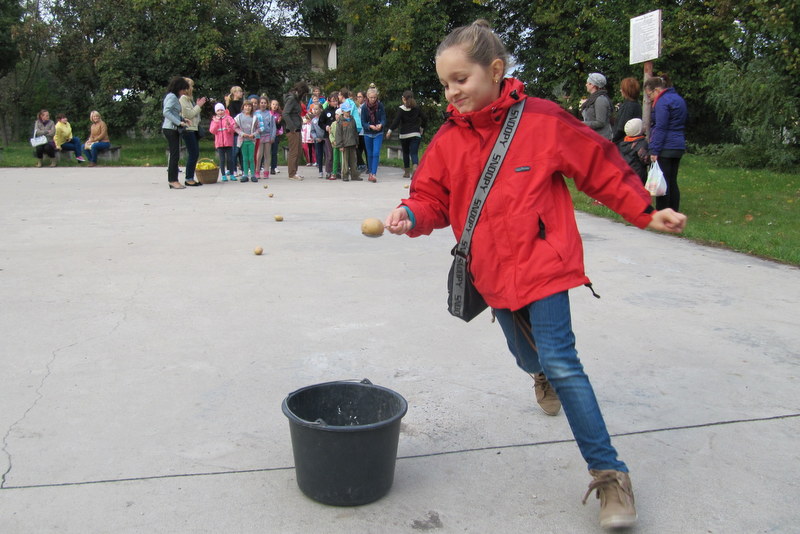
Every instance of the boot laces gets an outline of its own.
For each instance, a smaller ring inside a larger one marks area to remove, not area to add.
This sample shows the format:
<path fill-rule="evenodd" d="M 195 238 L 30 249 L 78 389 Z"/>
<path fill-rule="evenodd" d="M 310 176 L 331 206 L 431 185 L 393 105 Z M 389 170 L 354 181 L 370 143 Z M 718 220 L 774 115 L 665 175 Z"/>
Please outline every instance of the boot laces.
<path fill-rule="evenodd" d="M 594 480 L 590 483 L 587 491 L 583 498 L 582 503 L 585 505 L 592 492 L 596 490 L 596 498 L 600 499 L 600 491 L 604 489 L 615 490 L 624 494 L 627 495 L 628 499 L 634 499 L 630 489 L 623 486 L 619 481 L 617 476 L 617 472 L 613 471 L 606 471 L 595 476 Z M 620 500 L 622 501 L 621 495 Z"/>

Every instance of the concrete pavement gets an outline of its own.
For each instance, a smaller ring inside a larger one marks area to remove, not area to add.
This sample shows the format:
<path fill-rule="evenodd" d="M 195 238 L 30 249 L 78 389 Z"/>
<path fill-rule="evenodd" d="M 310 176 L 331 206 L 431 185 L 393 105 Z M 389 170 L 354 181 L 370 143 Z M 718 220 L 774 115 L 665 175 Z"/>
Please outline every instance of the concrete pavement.
<path fill-rule="evenodd" d="M 165 168 L 0 168 L 0 437 L 0 533 L 208 533 L 597 532 L 597 500 L 579 503 L 590 480 L 564 417 L 547 417 L 536 408 L 530 378 L 516 368 L 497 325 L 485 313 L 468 325 L 447 315 L 445 283 L 453 238 L 449 229 L 419 240 L 393 236 L 370 239 L 359 234 L 363 217 L 383 217 L 408 191 L 398 169 L 380 168 L 378 184 L 327 182 L 307 171 L 304 183 L 288 182 L 286 172 L 256 184 L 230 183 L 168 191 Z M 800 279 L 798 269 L 579 214 L 588 271 L 601 300 L 582 288 L 571 291 L 577 345 L 621 457 L 630 466 L 640 520 L 633 533 L 710 533 L 799 532 L 800 410 Z M 296 486 L 288 424 L 279 407 L 285 395 L 299 387 L 331 380 L 365 378 L 401 393 L 410 403 L 401 431 L 394 485 L 387 497 L 360 508 L 329 507 L 307 499 Z"/>

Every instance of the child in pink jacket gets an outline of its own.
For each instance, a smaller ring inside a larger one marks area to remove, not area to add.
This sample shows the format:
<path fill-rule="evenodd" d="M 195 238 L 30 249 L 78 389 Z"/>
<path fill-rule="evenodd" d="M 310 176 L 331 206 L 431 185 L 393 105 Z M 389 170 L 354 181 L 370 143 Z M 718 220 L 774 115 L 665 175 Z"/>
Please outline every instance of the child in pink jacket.
<path fill-rule="evenodd" d="M 215 137 L 215 146 L 217 151 L 222 182 L 231 181 L 236 181 L 234 176 L 235 166 L 235 161 L 233 149 L 233 142 L 235 130 L 235 123 L 232 117 L 227 114 L 223 104 L 217 103 L 215 106 L 215 115 L 212 120 L 210 125 L 209 130 Z M 227 167 L 227 173 L 224 171 Z"/>

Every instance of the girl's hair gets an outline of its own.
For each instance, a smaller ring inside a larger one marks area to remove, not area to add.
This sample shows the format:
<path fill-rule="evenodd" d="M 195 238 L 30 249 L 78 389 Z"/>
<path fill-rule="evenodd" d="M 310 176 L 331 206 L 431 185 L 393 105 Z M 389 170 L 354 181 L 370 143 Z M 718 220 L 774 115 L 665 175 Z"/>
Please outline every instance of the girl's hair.
<path fill-rule="evenodd" d="M 374 94 L 376 97 L 379 96 L 379 92 L 375 84 L 374 83 L 370 83 L 369 87 L 366 93 L 365 97 L 368 97 L 370 94 Z"/>
<path fill-rule="evenodd" d="M 190 85 L 186 78 L 180 76 L 176 76 L 171 79 L 167 87 L 167 92 L 175 94 L 176 96 L 180 96 L 179 93 L 180 91 L 189 89 Z"/>
<path fill-rule="evenodd" d="M 625 98 L 635 101 L 639 99 L 640 91 L 640 85 L 637 79 L 632 77 L 628 77 L 623 79 L 620 84 L 620 88 Z"/>
<path fill-rule="evenodd" d="M 495 59 L 503 60 L 504 69 L 508 66 L 509 62 L 508 54 L 505 47 L 500 39 L 492 30 L 488 22 L 483 19 L 479 19 L 467 26 L 463 26 L 455 29 L 439 44 L 436 53 L 437 57 L 450 47 L 460 46 L 472 62 L 488 68 Z"/>
<path fill-rule="evenodd" d="M 56 118 L 57 120 L 61 120 L 63 118 L 67 118 L 66 114 L 62 113 L 59 113 Z"/>
<path fill-rule="evenodd" d="M 651 77 L 646 80 L 644 84 L 644 89 L 650 91 L 659 88 L 665 88 L 672 87 L 672 83 L 667 73 L 659 73 L 657 76 Z"/>
<path fill-rule="evenodd" d="M 49 113 L 49 111 L 45 109 L 41 109 L 38 113 L 37 116 L 37 120 L 41 120 L 43 113 Z"/>
<path fill-rule="evenodd" d="M 340 94 L 343 100 L 345 100 L 349 98 L 351 93 L 350 92 L 349 88 L 345 87 L 344 87 L 340 89 Z"/>
<path fill-rule="evenodd" d="M 232 86 L 230 90 L 231 97 L 233 98 L 235 93 L 241 94 L 243 97 L 244 92 L 241 86 Z"/>
<path fill-rule="evenodd" d="M 407 90 L 403 92 L 402 97 L 406 102 L 407 107 L 412 108 L 416 107 L 416 102 L 413 96 L 413 92 L 409 90 Z"/>
<path fill-rule="evenodd" d="M 336 99 L 338 102 L 339 98 L 339 92 L 335 91 L 334 91 L 329 94 L 328 98 L 329 102 L 331 99 Z"/>
<path fill-rule="evenodd" d="M 101 115 L 97 110 L 92 110 L 90 113 L 90 119 L 91 121 L 91 117 L 96 114 L 100 120 L 102 120 L 102 116 Z"/>

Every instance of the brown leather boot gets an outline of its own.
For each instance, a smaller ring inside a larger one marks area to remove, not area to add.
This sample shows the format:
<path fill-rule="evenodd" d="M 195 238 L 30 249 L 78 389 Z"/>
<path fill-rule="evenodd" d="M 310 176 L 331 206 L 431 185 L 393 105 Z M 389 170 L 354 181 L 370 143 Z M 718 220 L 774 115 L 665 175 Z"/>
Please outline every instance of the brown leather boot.
<path fill-rule="evenodd" d="M 601 527 L 612 529 L 629 527 L 635 524 L 637 520 L 637 516 L 631 482 L 628 473 L 614 470 L 590 470 L 593 479 L 583 499 L 584 506 L 592 491 L 596 491 L 596 496 L 600 501 L 601 507 L 599 517 Z"/>
<path fill-rule="evenodd" d="M 408 178 L 411 176 L 410 172 L 410 168 L 404 168 L 403 178 Z"/>
<path fill-rule="evenodd" d="M 537 401 L 544 413 L 551 416 L 556 416 L 559 412 L 561 408 L 561 403 L 556 393 L 543 373 L 531 374 L 534 381 L 534 388 Z"/>

